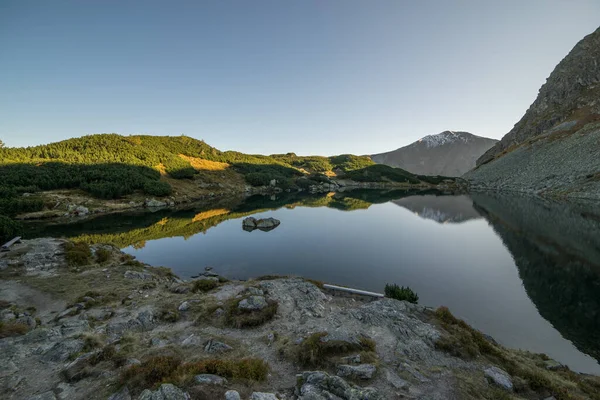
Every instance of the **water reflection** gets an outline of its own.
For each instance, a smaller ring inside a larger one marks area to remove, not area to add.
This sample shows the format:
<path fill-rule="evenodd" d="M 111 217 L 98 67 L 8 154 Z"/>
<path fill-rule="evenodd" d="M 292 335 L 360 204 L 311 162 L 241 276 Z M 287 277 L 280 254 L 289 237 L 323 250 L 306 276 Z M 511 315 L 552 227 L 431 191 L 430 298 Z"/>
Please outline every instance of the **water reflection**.
<path fill-rule="evenodd" d="M 483 194 L 444 196 L 434 192 L 381 191 L 364 190 L 315 196 L 305 195 L 254 196 L 244 200 L 223 200 L 182 210 L 167 210 L 110 215 L 64 224 L 31 224 L 27 237 L 44 236 L 65 237 L 90 242 L 112 242 L 148 264 L 171 266 L 180 276 L 189 277 L 209 266 L 229 277 L 242 279 L 268 274 L 293 274 L 378 292 L 389 282 L 408 285 L 419 293 L 423 304 L 433 306 L 446 305 L 472 325 L 490 334 L 505 345 L 546 353 L 578 371 L 600 374 L 600 366 L 589 355 L 600 361 L 600 217 L 594 206 L 549 202 L 527 197 Z M 248 216 L 259 218 L 275 217 L 283 223 L 275 230 L 261 236 L 242 231 L 242 219 Z"/>

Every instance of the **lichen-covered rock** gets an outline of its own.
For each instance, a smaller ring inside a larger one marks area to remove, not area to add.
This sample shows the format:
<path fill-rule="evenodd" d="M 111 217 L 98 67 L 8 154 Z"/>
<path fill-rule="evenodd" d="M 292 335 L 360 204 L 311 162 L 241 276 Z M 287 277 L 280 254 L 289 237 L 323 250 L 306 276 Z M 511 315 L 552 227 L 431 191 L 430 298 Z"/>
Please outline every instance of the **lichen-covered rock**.
<path fill-rule="evenodd" d="M 511 378 L 509 374 L 498 367 L 492 366 L 484 370 L 484 373 L 487 379 L 492 383 L 508 391 L 513 391 L 513 383 Z"/>
<path fill-rule="evenodd" d="M 259 392 L 255 392 L 250 396 L 250 400 L 279 400 L 278 398 L 275 394 L 271 393 Z"/>
<path fill-rule="evenodd" d="M 205 384 L 221 386 L 227 384 L 227 379 L 224 378 L 220 376 L 212 374 L 199 374 L 194 377 L 194 381 L 198 384 Z"/>
<path fill-rule="evenodd" d="M 266 301 L 265 297 L 261 296 L 250 296 L 246 298 L 239 302 L 238 308 L 243 310 L 254 311 L 261 310 L 267 307 L 268 305 L 267 301 Z"/>
<path fill-rule="evenodd" d="M 214 340 L 210 339 L 208 342 L 205 346 L 204 351 L 212 354 L 225 352 L 233 350 L 233 347 L 230 346 L 224 343 Z"/>
<path fill-rule="evenodd" d="M 140 400 L 190 400 L 190 395 L 175 386 L 171 384 L 162 384 L 156 391 L 144 390 L 137 399 Z"/>
<path fill-rule="evenodd" d="M 131 396 L 127 387 L 123 387 L 121 390 L 111 395 L 108 399 L 109 400 L 131 400 Z"/>
<path fill-rule="evenodd" d="M 228 390 L 225 394 L 225 400 L 241 400 L 241 398 L 238 392 L 234 390 Z"/>
<path fill-rule="evenodd" d="M 358 365 L 342 365 L 338 366 L 337 375 L 341 377 L 348 377 L 354 379 L 368 380 L 372 378 L 376 371 L 376 367 L 371 364 L 362 364 Z"/>
<path fill-rule="evenodd" d="M 383 396 L 375 388 L 367 387 L 361 387 L 353 385 L 347 382 L 343 378 L 336 376 L 331 376 L 325 372 L 319 371 L 314 371 L 310 372 L 304 372 L 297 376 L 297 390 L 298 400 L 325 400 L 338 398 L 344 400 L 384 400 Z"/>

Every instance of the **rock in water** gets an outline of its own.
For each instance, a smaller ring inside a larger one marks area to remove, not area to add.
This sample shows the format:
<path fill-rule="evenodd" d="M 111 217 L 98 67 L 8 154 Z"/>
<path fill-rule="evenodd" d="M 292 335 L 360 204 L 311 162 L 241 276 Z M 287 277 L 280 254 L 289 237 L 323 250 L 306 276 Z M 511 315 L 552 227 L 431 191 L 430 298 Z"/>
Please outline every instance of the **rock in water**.
<path fill-rule="evenodd" d="M 244 219 L 242 225 L 244 229 L 248 229 L 252 230 L 256 228 L 257 224 L 257 220 L 256 219 L 252 217 L 249 217 Z"/>
<path fill-rule="evenodd" d="M 274 218 L 267 218 L 258 220 L 252 217 L 249 217 L 245 219 L 244 218 L 242 226 L 244 230 L 248 231 L 252 231 L 256 229 L 259 229 L 263 231 L 269 231 L 275 228 L 280 225 L 280 221 Z"/>
<path fill-rule="evenodd" d="M 268 231 L 273 229 L 280 225 L 280 221 L 274 218 L 268 218 L 264 219 L 260 219 L 257 223 L 257 228 L 263 231 Z"/>
<path fill-rule="evenodd" d="M 513 384 L 510 375 L 506 372 L 499 368 L 495 367 L 490 367 L 486 369 L 485 368 L 484 373 L 487 379 L 492 383 L 508 391 L 513 391 Z"/>

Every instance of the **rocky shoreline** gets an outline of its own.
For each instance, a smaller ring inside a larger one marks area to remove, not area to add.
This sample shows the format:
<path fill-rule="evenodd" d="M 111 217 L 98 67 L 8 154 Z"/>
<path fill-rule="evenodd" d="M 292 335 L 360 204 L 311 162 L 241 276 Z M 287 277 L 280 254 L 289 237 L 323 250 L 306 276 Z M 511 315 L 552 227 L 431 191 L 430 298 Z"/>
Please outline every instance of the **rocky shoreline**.
<path fill-rule="evenodd" d="M 265 277 L 248 281 L 230 281 L 209 272 L 192 281 L 182 281 L 165 268 L 157 268 L 142 264 L 112 246 L 74 244 L 60 239 L 33 239 L 15 246 L 10 252 L 0 253 L 0 364 L 0 392 L 2 398 L 42 400 L 63 399 L 236 399 L 271 400 L 370 399 L 579 399 L 598 398 L 600 378 L 578 374 L 544 356 L 507 349 L 457 319 L 445 307 L 436 310 L 402 301 L 346 295 L 322 289 L 322 284 L 301 278 Z"/>

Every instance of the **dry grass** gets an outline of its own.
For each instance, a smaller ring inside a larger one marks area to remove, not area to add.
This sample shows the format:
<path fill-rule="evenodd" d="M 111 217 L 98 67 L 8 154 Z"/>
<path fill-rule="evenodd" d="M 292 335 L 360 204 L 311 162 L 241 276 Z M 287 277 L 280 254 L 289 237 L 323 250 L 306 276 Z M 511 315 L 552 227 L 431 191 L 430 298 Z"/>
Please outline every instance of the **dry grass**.
<path fill-rule="evenodd" d="M 109 250 L 102 248 L 98 248 L 95 253 L 96 257 L 96 261 L 99 263 L 104 263 L 108 261 L 111 257 L 111 253 Z"/>
<path fill-rule="evenodd" d="M 145 389 L 155 387 L 163 383 L 172 383 L 183 384 L 190 383 L 194 376 L 200 374 L 214 374 L 230 379 L 254 381 L 265 381 L 270 367 L 263 359 L 248 358 L 237 360 L 229 360 L 209 359 L 192 362 L 182 362 L 180 358 L 173 356 L 156 356 L 148 359 L 140 365 L 134 366 L 124 371 L 121 377 L 121 383 L 128 386 L 134 393 L 138 393 Z"/>
<path fill-rule="evenodd" d="M 361 338 L 359 344 L 351 343 L 344 341 L 323 341 L 322 339 L 329 334 L 326 332 L 319 332 L 311 335 L 304 340 L 298 345 L 294 345 L 288 354 L 297 362 L 301 365 L 306 366 L 327 366 L 333 358 L 359 352 L 363 362 L 376 362 L 377 358 L 375 352 L 376 345 L 374 341 L 365 337 Z"/>
<path fill-rule="evenodd" d="M 227 209 L 223 208 L 217 208 L 219 209 L 214 209 L 198 213 L 193 217 L 192 222 L 197 222 L 214 217 L 221 215 L 229 214 L 231 211 Z"/>
<path fill-rule="evenodd" d="M 24 324 L 13 322 L 0 322 L 0 339 L 8 337 L 20 336 L 25 334 L 29 331 L 29 327 Z"/>
<path fill-rule="evenodd" d="M 192 167 L 197 170 L 214 171 L 223 171 L 231 167 L 230 164 L 219 162 L 211 161 L 204 159 L 186 156 L 180 153 L 179 157 L 189 162 Z"/>
<path fill-rule="evenodd" d="M 243 300 L 250 296 L 246 296 L 238 299 L 231 299 L 224 305 L 225 313 L 225 322 L 228 326 L 239 329 L 259 326 L 273 319 L 277 312 L 278 308 L 278 303 L 273 300 L 267 300 L 267 306 L 261 310 L 246 310 L 238 308 L 238 304 Z"/>
<path fill-rule="evenodd" d="M 485 359 L 485 363 L 495 365 L 506 371 L 512 376 L 515 383 L 515 392 L 522 398 L 544 398 L 554 396 L 556 400 L 580 400 L 587 399 L 600 400 L 600 377 L 579 375 L 566 368 L 560 371 L 550 371 L 545 369 L 543 362 L 549 358 L 542 354 L 508 350 L 487 340 L 480 332 L 472 328 L 465 322 L 457 318 L 445 307 L 441 307 L 434 313 L 434 317 L 441 325 L 447 334 L 441 337 L 436 344 L 436 348 L 462 358 L 469 359 Z"/>

